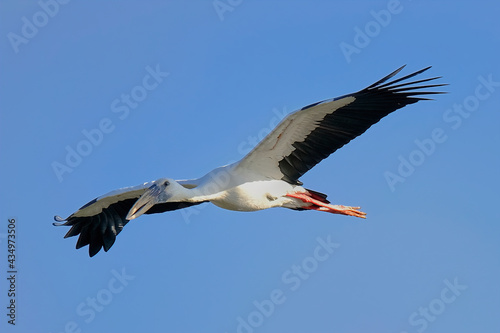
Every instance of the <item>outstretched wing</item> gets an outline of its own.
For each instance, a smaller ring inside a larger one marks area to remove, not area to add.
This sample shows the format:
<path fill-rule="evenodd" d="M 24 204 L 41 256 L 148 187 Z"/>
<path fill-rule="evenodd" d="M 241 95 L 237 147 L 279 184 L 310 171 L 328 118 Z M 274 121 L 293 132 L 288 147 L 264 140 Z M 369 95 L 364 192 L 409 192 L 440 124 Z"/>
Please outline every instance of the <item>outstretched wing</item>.
<path fill-rule="evenodd" d="M 130 209 L 136 201 L 154 182 L 149 182 L 138 186 L 125 188 L 114 191 L 93 200 L 83 206 L 77 211 L 65 219 L 58 216 L 53 217 L 57 222 L 52 224 L 59 226 L 71 226 L 70 230 L 65 234 L 64 238 L 80 235 L 75 248 L 78 249 L 89 244 L 89 254 L 91 258 L 103 248 L 107 252 L 113 245 L 117 236 L 129 221 L 125 218 Z M 200 203 L 172 202 L 157 204 L 150 209 L 146 214 L 159 213 L 188 207 Z"/>
<path fill-rule="evenodd" d="M 267 178 L 283 180 L 293 184 L 301 184 L 299 178 L 322 160 L 364 132 L 371 126 L 392 112 L 409 104 L 429 99 L 421 96 L 442 93 L 430 91 L 423 91 L 419 89 L 439 87 L 446 84 L 421 84 L 441 77 L 435 77 L 409 82 L 399 83 L 422 73 L 431 67 L 428 67 L 398 79 L 384 83 L 401 71 L 404 66 L 366 88 L 355 93 L 309 105 L 289 115 L 247 155 L 235 167 Z"/>

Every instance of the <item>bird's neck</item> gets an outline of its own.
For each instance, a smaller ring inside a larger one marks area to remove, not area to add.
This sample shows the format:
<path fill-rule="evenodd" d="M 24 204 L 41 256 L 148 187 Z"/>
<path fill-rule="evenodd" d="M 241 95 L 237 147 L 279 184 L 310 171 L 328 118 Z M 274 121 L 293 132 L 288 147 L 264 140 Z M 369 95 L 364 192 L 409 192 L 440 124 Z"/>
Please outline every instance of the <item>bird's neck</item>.
<path fill-rule="evenodd" d="M 176 193 L 174 196 L 174 200 L 194 203 L 203 202 L 209 201 L 218 197 L 219 194 L 217 190 L 213 188 L 201 185 L 195 182 L 198 180 L 182 180 L 177 182 L 181 185 L 176 189 Z"/>

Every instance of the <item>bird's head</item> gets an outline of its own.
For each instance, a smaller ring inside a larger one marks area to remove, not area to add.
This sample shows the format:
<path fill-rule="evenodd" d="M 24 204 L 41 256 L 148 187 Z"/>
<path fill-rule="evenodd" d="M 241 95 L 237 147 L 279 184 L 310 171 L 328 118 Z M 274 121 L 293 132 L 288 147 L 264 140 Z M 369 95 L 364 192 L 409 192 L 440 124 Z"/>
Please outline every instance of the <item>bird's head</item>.
<path fill-rule="evenodd" d="M 127 220 L 132 220 L 147 212 L 152 207 L 157 204 L 180 200 L 184 189 L 184 187 L 174 180 L 167 178 L 162 178 L 153 182 L 153 184 L 142 194 L 129 211 L 126 217 Z"/>

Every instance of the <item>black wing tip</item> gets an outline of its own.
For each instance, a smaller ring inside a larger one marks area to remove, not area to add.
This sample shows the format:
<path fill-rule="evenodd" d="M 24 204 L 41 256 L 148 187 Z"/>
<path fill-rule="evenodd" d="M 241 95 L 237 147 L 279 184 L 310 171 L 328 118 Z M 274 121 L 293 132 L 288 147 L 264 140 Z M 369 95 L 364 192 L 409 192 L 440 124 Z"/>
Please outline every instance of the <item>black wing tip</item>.
<path fill-rule="evenodd" d="M 57 221 L 52 223 L 53 226 L 62 226 L 66 224 L 65 222 L 67 222 L 67 219 L 65 219 L 58 215 L 55 215 L 54 217 L 54 221 Z"/>
<path fill-rule="evenodd" d="M 89 244 L 89 257 L 93 257 L 98 253 L 99 253 L 101 249 L 105 251 L 103 252 L 108 252 L 113 245 L 115 241 L 115 240 L 110 241 L 112 242 L 108 242 L 105 240 L 103 240 L 103 243 L 99 245 L 101 246 L 94 245 L 96 246 L 90 246 Z"/>
<path fill-rule="evenodd" d="M 446 83 L 422 84 L 423 83 L 443 78 L 440 76 L 432 77 L 408 82 L 407 80 L 423 73 L 433 67 L 432 66 L 428 66 L 399 78 L 393 80 L 388 82 L 387 81 L 399 73 L 407 65 L 404 65 L 371 85 L 358 92 L 361 93 L 367 93 L 375 91 L 383 91 L 401 96 L 405 96 L 408 98 L 412 98 L 417 95 L 438 94 L 447 93 L 445 92 L 424 91 L 419 89 L 424 89 L 440 87 L 450 85 Z M 425 98 L 414 98 L 418 100 L 422 100 Z"/>
<path fill-rule="evenodd" d="M 99 246 L 95 245 L 96 246 L 89 246 L 89 257 L 93 257 L 98 253 L 99 253 L 102 247 L 103 246 Z"/>
<path fill-rule="evenodd" d="M 369 89 L 378 86 L 396 75 L 403 70 L 406 66 L 406 64 L 405 64 L 384 77 L 376 82 L 372 84 L 366 88 L 364 89 Z"/>
<path fill-rule="evenodd" d="M 88 245 L 89 247 L 88 251 L 90 257 L 94 257 L 102 248 L 106 252 L 112 247 L 116 240 L 116 236 L 128 222 L 125 218 L 128 211 L 135 201 L 135 198 L 130 198 L 113 203 L 108 206 L 103 208 L 101 212 L 93 215 L 75 216 L 76 212 L 65 219 L 57 215 L 53 217 L 55 221 L 52 225 L 59 226 L 67 226 L 71 227 L 63 238 L 78 236 L 75 247 L 77 250 Z M 98 200 L 94 199 L 82 207 L 79 211 L 96 203 Z"/>

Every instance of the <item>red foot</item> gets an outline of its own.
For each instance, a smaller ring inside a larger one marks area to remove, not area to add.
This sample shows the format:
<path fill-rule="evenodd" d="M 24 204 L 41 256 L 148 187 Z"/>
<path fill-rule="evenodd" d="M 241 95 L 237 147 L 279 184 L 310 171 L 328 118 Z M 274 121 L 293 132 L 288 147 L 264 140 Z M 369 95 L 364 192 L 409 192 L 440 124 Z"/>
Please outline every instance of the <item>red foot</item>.
<path fill-rule="evenodd" d="M 310 203 L 312 205 L 300 207 L 306 209 L 328 212 L 330 213 L 339 214 L 353 216 L 361 218 L 366 218 L 366 213 L 359 211 L 360 207 L 355 207 L 339 205 L 330 205 L 326 199 L 318 197 L 318 196 L 311 193 L 292 193 L 286 195 L 298 199 L 299 199 L 306 203 Z"/>

